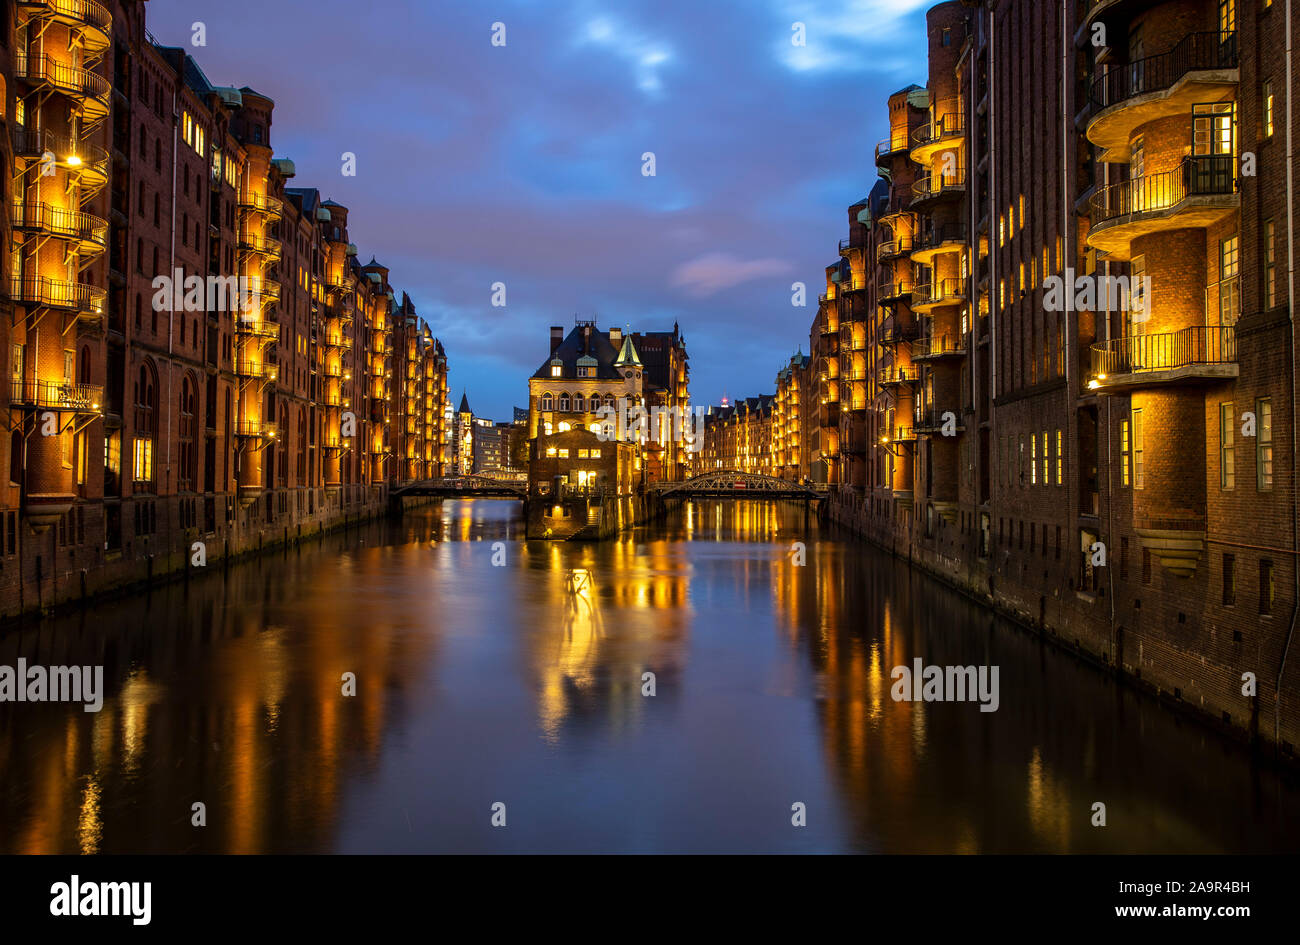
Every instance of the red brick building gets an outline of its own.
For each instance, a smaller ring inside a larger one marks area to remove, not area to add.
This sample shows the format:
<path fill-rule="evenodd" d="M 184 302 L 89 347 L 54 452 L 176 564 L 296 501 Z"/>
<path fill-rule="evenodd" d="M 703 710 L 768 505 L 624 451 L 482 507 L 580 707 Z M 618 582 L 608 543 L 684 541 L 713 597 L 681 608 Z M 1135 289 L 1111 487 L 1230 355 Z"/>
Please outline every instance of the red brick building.
<path fill-rule="evenodd" d="M 1299 30 L 1288 3 L 986 0 L 940 3 L 927 13 L 928 76 L 887 100 L 889 135 L 875 150 L 881 182 L 849 211 L 849 231 L 811 329 L 816 397 L 811 463 L 837 485 L 832 514 L 856 530 L 1170 698 L 1293 752 L 1300 734 L 1300 672 L 1294 651 L 1300 527 L 1296 498 L 1294 280 L 1293 70 L 1286 60 L 1286 25 Z"/>
<path fill-rule="evenodd" d="M 0 391 L 0 459 L 9 476 L 0 481 L 0 616 L 33 609 L 189 566 L 199 541 L 207 560 L 285 540 L 384 508 L 387 483 L 435 474 L 441 433 L 446 354 L 407 307 L 399 327 L 387 268 L 358 265 L 347 235 L 347 209 L 292 184 L 295 166 L 272 151 L 273 100 L 255 89 L 214 87 L 185 49 L 159 46 L 145 30 L 144 2 L 24 2 L 4 5 L 0 34 L 0 120 L 7 126 L 0 152 L 7 187 L 0 236 L 8 243 L 0 294 L 0 352 L 8 382 Z M 399 374 L 393 377 L 393 332 L 404 344 Z"/>

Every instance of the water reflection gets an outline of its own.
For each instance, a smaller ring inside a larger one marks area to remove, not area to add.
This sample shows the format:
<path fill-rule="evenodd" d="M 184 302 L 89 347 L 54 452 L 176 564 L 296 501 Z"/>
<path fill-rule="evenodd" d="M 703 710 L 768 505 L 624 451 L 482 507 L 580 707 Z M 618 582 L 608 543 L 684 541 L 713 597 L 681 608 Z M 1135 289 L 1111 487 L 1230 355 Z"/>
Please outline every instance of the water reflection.
<path fill-rule="evenodd" d="M 0 851 L 142 852 L 659 850 L 1003 852 L 1294 850 L 1296 786 L 1252 766 L 1243 752 L 1102 677 L 873 550 L 822 532 L 799 504 L 718 501 L 687 505 L 667 521 L 600 545 L 525 543 L 512 501 L 444 503 L 137 597 L 12 630 L 0 637 L 0 663 L 103 664 L 107 693 L 101 713 L 58 705 L 0 703 Z M 1001 708 L 984 714 L 975 705 L 892 701 L 890 670 L 917 657 L 936 664 L 997 664 L 1001 673 Z M 508 803 L 509 829 L 492 829 L 488 814 L 493 801 Z M 1109 828 L 1090 827 L 1091 804 L 1107 803 Z M 808 827 L 790 827 L 792 802 L 808 804 Z M 206 828 L 192 826 L 194 804 L 206 804 Z M 344 673 L 356 674 L 356 696 L 342 695 Z"/>

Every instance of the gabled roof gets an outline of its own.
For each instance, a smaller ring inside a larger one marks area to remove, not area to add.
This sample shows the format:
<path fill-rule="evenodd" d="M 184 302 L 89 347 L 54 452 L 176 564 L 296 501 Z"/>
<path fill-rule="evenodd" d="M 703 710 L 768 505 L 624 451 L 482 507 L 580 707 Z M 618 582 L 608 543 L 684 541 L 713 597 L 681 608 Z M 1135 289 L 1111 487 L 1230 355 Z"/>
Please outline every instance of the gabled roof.
<path fill-rule="evenodd" d="M 532 376 L 539 379 L 552 378 L 551 365 L 557 361 L 562 367 L 562 375 L 566 378 L 576 378 L 579 359 L 586 358 L 595 359 L 595 379 L 614 380 L 620 379 L 621 375 L 616 369 L 616 362 L 621 352 L 610 342 L 608 332 L 599 330 L 593 325 L 578 325 L 571 330 L 554 352 L 549 354 Z M 584 361 L 583 367 L 592 367 L 590 361 Z"/>
<path fill-rule="evenodd" d="M 467 400 L 467 393 L 463 391 L 461 401 L 457 413 L 468 414 L 472 413 Z"/>

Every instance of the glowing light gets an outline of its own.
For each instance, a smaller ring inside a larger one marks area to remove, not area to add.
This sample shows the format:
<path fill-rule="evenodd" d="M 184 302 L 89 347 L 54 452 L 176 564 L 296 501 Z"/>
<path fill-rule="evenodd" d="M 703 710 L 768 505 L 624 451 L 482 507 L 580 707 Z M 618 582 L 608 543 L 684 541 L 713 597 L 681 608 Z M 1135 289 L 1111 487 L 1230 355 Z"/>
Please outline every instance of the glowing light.
<path fill-rule="evenodd" d="M 82 162 L 79 156 L 74 154 L 67 157 L 66 162 L 70 167 L 75 167 L 80 166 Z"/>

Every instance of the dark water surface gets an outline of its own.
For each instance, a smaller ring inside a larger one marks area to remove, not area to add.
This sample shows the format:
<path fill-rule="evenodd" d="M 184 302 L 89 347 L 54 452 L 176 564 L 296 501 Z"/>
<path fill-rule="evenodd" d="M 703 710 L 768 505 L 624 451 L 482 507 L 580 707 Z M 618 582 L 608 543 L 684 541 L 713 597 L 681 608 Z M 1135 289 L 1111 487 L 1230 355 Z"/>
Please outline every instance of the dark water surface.
<path fill-rule="evenodd" d="M 0 703 L 0 852 L 546 851 L 1193 852 L 1300 850 L 1300 793 L 1294 779 L 1253 765 L 1246 751 L 1128 690 L 869 547 L 806 522 L 798 505 L 706 501 L 616 542 L 594 545 L 522 543 L 517 502 L 479 500 L 410 510 L 400 523 L 375 524 L 79 613 L 15 627 L 0 635 L 0 664 L 104 664 L 107 698 L 98 714 L 65 704 Z M 975 703 L 894 702 L 890 670 L 917 657 L 929 664 L 998 665 L 1001 707 L 983 714 Z M 1107 827 L 1090 825 L 1095 802 L 1106 804 Z M 206 827 L 191 826 L 194 803 L 206 804 Z M 791 826 L 794 803 L 806 804 L 806 827 Z M 342 674 L 355 673 L 356 696 L 342 695 Z M 506 805 L 506 827 L 490 824 L 496 802 Z M 645 672 L 654 672 L 656 696 L 642 695 Z M 587 586 L 574 591 L 573 569 L 587 569 Z M 795 563 L 794 541 L 806 541 L 806 565 Z M 504 541 L 504 566 L 493 566 L 495 541 Z"/>

